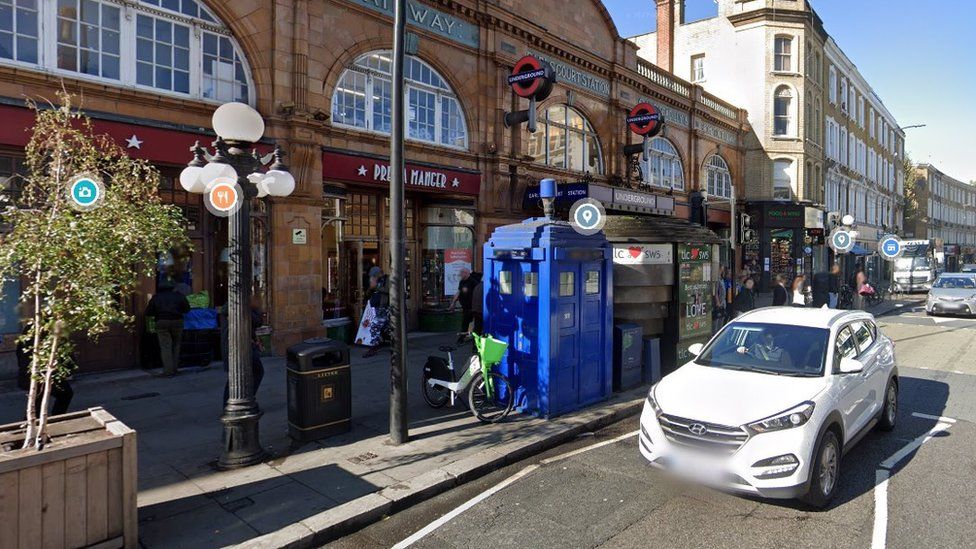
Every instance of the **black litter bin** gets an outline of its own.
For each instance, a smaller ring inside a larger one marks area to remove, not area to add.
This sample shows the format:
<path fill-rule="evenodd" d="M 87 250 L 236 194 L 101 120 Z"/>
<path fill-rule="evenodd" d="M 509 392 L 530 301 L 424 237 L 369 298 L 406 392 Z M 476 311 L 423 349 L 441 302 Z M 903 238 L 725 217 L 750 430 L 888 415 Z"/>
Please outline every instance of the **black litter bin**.
<path fill-rule="evenodd" d="M 351 379 L 349 346 L 343 342 L 325 338 L 309 339 L 287 349 L 287 372 L 289 436 L 300 441 L 314 440 L 349 431 L 351 427 Z"/>
<path fill-rule="evenodd" d="M 642 327 L 635 324 L 621 324 L 614 327 L 614 340 L 613 387 L 614 391 L 626 390 L 640 385 L 642 376 Z"/>

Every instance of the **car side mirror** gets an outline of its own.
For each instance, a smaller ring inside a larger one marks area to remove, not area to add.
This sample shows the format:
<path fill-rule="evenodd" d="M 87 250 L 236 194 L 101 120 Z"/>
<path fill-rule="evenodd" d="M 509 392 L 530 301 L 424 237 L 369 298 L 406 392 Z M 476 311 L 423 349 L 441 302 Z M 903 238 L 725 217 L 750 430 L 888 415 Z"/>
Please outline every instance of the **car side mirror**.
<path fill-rule="evenodd" d="M 694 356 L 699 356 L 703 350 L 704 346 L 702 343 L 696 343 L 688 346 L 688 351 Z"/>
<path fill-rule="evenodd" d="M 840 374 L 849 374 L 862 372 L 864 369 L 863 363 L 855 359 L 847 358 L 842 358 L 840 362 L 839 369 Z"/>

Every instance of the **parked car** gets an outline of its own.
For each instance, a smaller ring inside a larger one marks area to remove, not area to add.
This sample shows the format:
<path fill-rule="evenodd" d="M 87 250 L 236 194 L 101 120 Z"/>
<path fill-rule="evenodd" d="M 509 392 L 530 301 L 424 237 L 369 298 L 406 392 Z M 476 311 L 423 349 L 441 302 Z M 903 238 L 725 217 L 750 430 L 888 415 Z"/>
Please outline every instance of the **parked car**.
<path fill-rule="evenodd" d="M 652 464 L 718 487 L 770 498 L 801 498 L 817 507 L 825 507 L 837 493 L 843 455 L 875 425 L 888 432 L 895 427 L 898 399 L 898 376 L 893 342 L 881 332 L 870 313 L 840 310 L 764 308 L 742 315 L 725 326 L 707 345 L 696 344 L 688 347 L 695 358 L 650 388 L 640 419 L 639 451 Z"/>
<path fill-rule="evenodd" d="M 937 278 L 928 294 L 926 305 L 926 311 L 927 315 L 946 314 L 955 314 L 971 316 L 976 315 L 976 273 L 943 273 Z"/>

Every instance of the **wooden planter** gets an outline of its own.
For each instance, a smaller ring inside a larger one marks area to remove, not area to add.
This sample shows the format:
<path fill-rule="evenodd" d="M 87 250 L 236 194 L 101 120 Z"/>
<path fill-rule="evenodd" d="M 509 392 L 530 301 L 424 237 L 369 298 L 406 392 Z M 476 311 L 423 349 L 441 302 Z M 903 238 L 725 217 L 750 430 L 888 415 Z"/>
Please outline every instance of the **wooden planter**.
<path fill-rule="evenodd" d="M 20 449 L 24 431 L 22 423 L 0 426 L 0 538 L 0 549 L 17 548 L 137 547 L 137 462 L 136 433 L 100 407 L 50 418 L 47 433 L 51 439 L 42 451 Z"/>

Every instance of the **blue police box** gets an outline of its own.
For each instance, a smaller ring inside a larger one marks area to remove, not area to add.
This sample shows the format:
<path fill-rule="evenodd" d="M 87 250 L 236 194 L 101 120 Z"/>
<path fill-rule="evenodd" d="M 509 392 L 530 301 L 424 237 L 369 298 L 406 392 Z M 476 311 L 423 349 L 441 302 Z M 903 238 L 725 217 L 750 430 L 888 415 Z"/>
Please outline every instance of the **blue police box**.
<path fill-rule="evenodd" d="M 497 228 L 484 246 L 484 331 L 510 344 L 498 370 L 508 378 L 516 392 L 515 405 L 519 411 L 545 417 L 553 417 L 608 398 L 612 392 L 612 303 L 612 247 L 601 232 L 589 236 L 578 233 L 568 222 L 553 220 L 551 198 L 555 196 L 554 182 L 544 179 L 542 187 L 547 216 Z"/>

